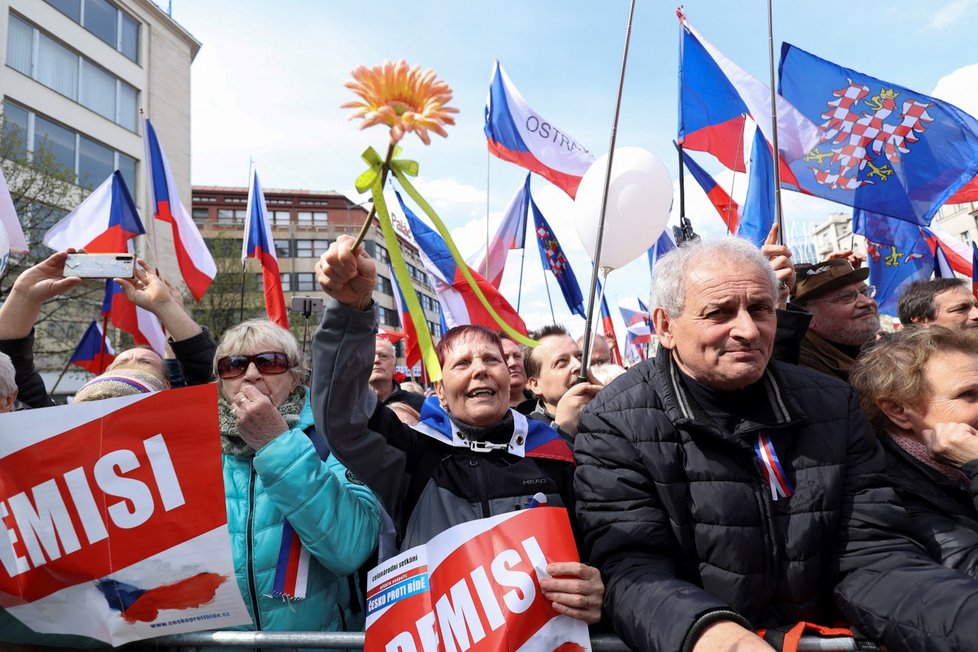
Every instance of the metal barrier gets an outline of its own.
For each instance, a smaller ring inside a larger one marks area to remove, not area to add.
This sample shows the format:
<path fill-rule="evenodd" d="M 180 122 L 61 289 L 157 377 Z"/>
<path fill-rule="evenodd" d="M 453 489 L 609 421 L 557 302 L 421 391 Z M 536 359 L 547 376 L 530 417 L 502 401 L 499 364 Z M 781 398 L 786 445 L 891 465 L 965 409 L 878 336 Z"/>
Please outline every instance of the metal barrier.
<path fill-rule="evenodd" d="M 214 647 L 255 648 L 295 648 L 362 649 L 365 635 L 361 632 L 273 632 L 217 631 L 213 632 L 202 632 L 165 636 L 143 643 L 154 643 L 159 647 L 184 648 Z M 837 652 L 877 649 L 874 645 L 869 648 L 863 647 L 852 638 L 844 637 L 824 638 L 805 636 L 800 641 L 798 652 Z M 615 635 L 596 635 L 591 637 L 593 652 L 629 652 L 629 648 Z"/>

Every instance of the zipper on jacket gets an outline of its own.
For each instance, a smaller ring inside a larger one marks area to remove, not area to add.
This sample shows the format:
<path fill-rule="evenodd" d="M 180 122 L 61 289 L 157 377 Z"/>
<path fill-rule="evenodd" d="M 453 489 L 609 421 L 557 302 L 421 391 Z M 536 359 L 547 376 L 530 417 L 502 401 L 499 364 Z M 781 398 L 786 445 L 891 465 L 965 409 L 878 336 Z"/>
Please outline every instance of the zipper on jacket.
<path fill-rule="evenodd" d="M 491 516 L 490 507 L 488 497 L 488 490 L 485 475 L 485 471 L 477 458 L 471 457 L 469 461 L 470 466 L 475 467 L 478 478 L 478 482 L 483 518 Z"/>
<path fill-rule="evenodd" d="M 249 591 L 255 620 L 256 631 L 262 631 L 258 594 L 253 566 L 254 562 L 253 554 L 254 520 L 255 492 L 256 472 L 252 465 L 250 473 L 247 526 L 246 533 L 246 553 Z"/>
<path fill-rule="evenodd" d="M 774 574 L 778 569 L 773 567 L 778 564 L 778 552 L 772 533 L 774 516 L 772 512 L 770 500 L 770 489 L 765 483 L 761 463 L 756 456 L 752 456 L 754 468 L 756 473 L 752 484 L 761 514 L 761 530 L 765 545 L 769 553 L 764 559 L 765 577 L 773 579 L 772 589 L 776 589 L 778 581 Z"/>

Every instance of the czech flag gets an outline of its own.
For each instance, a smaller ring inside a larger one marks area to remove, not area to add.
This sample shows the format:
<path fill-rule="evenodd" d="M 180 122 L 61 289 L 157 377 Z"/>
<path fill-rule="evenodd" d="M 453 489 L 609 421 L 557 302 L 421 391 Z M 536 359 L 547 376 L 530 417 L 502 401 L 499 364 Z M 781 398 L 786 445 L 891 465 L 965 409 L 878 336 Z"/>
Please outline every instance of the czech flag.
<path fill-rule="evenodd" d="M 934 254 L 934 274 L 935 278 L 955 278 L 956 276 L 946 255 L 941 245 L 937 243 Z"/>
<path fill-rule="evenodd" d="M 618 304 L 619 309 L 626 327 L 629 344 L 643 344 L 651 341 L 651 337 L 653 332 L 650 314 L 645 304 L 638 297 L 624 298 Z"/>
<path fill-rule="evenodd" d="M 136 345 L 151 347 L 163 359 L 166 355 L 165 349 L 166 339 L 162 327 L 157 317 L 152 313 L 132 303 L 125 294 L 121 286 L 111 279 L 107 279 L 101 311 L 101 315 L 109 317 L 113 326 L 131 335 Z"/>
<path fill-rule="evenodd" d="M 267 318 L 288 330 L 288 320 L 283 289 L 264 195 L 255 167 L 252 172 L 248 196 L 248 208 L 242 254 L 242 263 L 249 257 L 257 258 L 261 264 Z"/>
<path fill-rule="evenodd" d="M 690 172 L 716 209 L 727 228 L 728 233 L 733 234 L 737 233 L 740 216 L 740 209 L 738 205 L 723 188 L 718 185 L 714 179 L 681 148 L 679 150 L 682 154 L 682 159 L 686 169 Z"/>
<path fill-rule="evenodd" d="M 581 144 L 530 108 L 496 60 L 491 80 L 485 115 L 485 132 L 490 153 L 499 158 L 516 164 L 546 178 L 574 198 L 582 177 L 594 160 L 594 156 Z"/>
<path fill-rule="evenodd" d="M 391 266 L 388 263 L 388 270 L 398 313 L 404 334 L 387 333 L 378 330 L 378 336 L 385 337 L 393 343 L 403 337 L 405 353 L 404 352 L 406 366 L 412 368 L 422 360 L 420 346 L 414 324 L 408 310 L 399 284 Z M 392 337 L 395 334 L 397 338 Z"/>
<path fill-rule="evenodd" d="M 499 288 L 505 267 L 508 251 L 515 249 L 522 249 L 525 245 L 527 221 L 530 199 L 530 174 L 527 174 L 525 182 L 514 196 L 509 205 L 501 223 L 488 248 L 488 256 L 483 249 L 467 261 L 470 267 L 484 276 L 494 287 Z"/>
<path fill-rule="evenodd" d="M 93 320 L 85 332 L 76 348 L 72 354 L 69 362 L 97 375 L 103 373 L 107 367 L 115 358 L 115 353 L 110 343 L 105 336 L 100 326 Z"/>
<path fill-rule="evenodd" d="M 611 357 L 611 363 L 621 366 L 623 366 L 623 362 L 615 331 L 611 314 L 607 302 L 607 297 L 602 295 L 601 300 L 601 322 L 605 337 L 609 346 Z M 600 281 L 598 285 L 598 293 L 602 292 Z"/>
<path fill-rule="evenodd" d="M 689 24 L 680 10 L 679 15 L 681 29 L 679 83 L 679 141 L 684 148 L 712 153 L 729 169 L 745 172 L 743 140 L 746 116 L 751 116 L 761 130 L 768 143 L 773 142 L 771 99 L 770 87 L 745 71 L 719 51 Z M 820 135 L 819 129 L 784 98 L 777 95 L 778 143 L 782 158 L 792 161 L 800 158 L 817 145 Z"/>
<path fill-rule="evenodd" d="M 929 245 L 932 253 L 935 257 L 939 245 L 947 264 L 956 272 L 966 277 L 972 277 L 973 273 L 972 258 L 972 251 L 957 238 L 935 224 L 928 227 L 921 227 L 921 232 Z"/>
<path fill-rule="evenodd" d="M 178 265 L 185 283 L 197 301 L 204 295 L 217 273 L 216 265 L 199 231 L 182 204 L 166 158 L 149 119 L 144 119 L 146 160 L 147 190 L 156 218 L 171 224 Z"/>
<path fill-rule="evenodd" d="M 129 253 L 128 240 L 146 232 L 139 218 L 131 195 L 120 172 L 116 170 L 110 176 L 70 213 L 48 230 L 42 241 L 50 248 L 60 251 L 70 247 L 84 249 L 88 253 Z"/>
<path fill-rule="evenodd" d="M 438 295 L 446 325 L 450 328 L 460 325 L 476 324 L 498 331 L 499 325 L 482 304 L 458 267 L 450 251 L 439 234 L 421 220 L 406 206 L 398 193 L 397 197 L 426 269 L 435 282 L 435 290 Z M 469 268 L 483 294 L 499 315 L 509 326 L 526 336 L 527 330 L 523 321 L 505 298 L 485 278 Z"/>

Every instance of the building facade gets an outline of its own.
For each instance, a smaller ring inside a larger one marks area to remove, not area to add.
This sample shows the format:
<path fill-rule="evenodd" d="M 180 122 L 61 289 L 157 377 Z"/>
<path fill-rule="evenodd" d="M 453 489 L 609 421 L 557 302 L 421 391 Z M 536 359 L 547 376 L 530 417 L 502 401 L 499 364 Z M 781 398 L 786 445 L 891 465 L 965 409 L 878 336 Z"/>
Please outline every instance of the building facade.
<path fill-rule="evenodd" d="M 356 236 L 368 215 L 368 209 L 351 201 L 342 194 L 310 191 L 264 189 L 266 204 L 287 307 L 294 297 L 323 296 L 315 276 L 315 265 L 328 246 L 340 235 Z M 218 263 L 218 269 L 241 269 L 240 261 L 247 207 L 248 189 L 243 188 L 193 186 L 192 216 Z M 388 252 L 376 217 L 364 241 L 366 249 L 377 262 L 378 278 L 374 296 L 381 328 L 400 331 L 402 326 L 398 312 L 390 273 Z M 442 335 L 439 303 L 414 245 L 399 235 L 398 239 L 430 331 L 436 340 Z M 246 272 L 261 276 L 257 259 L 248 259 L 245 266 Z M 253 296 L 246 303 L 261 301 L 260 297 Z"/>

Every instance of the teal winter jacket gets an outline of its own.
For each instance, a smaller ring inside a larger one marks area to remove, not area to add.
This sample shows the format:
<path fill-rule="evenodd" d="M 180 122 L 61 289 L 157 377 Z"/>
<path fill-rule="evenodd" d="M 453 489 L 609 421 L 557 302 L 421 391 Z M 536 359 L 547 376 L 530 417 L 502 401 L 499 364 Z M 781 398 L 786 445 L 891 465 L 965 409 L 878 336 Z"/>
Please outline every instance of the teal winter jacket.
<path fill-rule="evenodd" d="M 238 585 L 255 624 L 237 629 L 271 631 L 325 631 L 362 630 L 364 624 L 362 610 L 350 608 L 359 597 L 351 594 L 352 583 L 349 578 L 367 559 L 377 544 L 380 520 L 377 504 L 372 492 L 361 484 L 332 456 L 321 460 L 305 430 L 314 424 L 307 391 L 307 398 L 296 426 L 265 445 L 252 458 L 223 455 L 223 471 L 229 530 Z M 306 598 L 299 600 L 272 597 L 276 566 L 280 550 L 284 517 L 288 520 L 311 555 Z"/>

